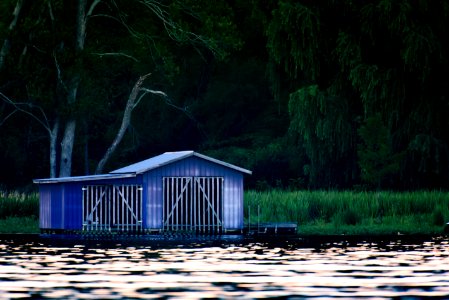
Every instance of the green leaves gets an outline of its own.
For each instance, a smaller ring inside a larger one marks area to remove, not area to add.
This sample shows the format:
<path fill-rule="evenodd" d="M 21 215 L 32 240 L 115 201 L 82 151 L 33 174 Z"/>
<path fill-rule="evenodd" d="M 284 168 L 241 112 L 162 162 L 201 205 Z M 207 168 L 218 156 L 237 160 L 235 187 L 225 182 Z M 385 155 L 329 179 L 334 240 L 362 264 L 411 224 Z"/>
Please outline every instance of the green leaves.
<path fill-rule="evenodd" d="M 268 49 L 273 65 L 270 70 L 277 97 L 283 95 L 281 88 L 288 90 L 290 121 L 289 131 L 297 136 L 299 144 L 303 142 L 312 166 L 307 168 L 312 177 L 311 181 L 318 180 L 323 171 L 336 167 L 351 180 L 357 172 L 354 166 L 360 166 L 361 179 L 373 186 L 379 186 L 386 183 L 385 178 L 402 174 L 413 168 L 411 164 L 426 161 L 426 166 L 443 163 L 447 172 L 445 148 L 449 144 L 447 138 L 440 146 L 426 139 L 427 151 L 419 151 L 415 141 L 417 136 L 427 136 L 439 141 L 448 131 L 447 112 L 447 89 L 442 88 L 447 80 L 449 35 L 447 31 L 449 18 L 447 3 L 403 0 L 398 1 L 388 0 L 358 2 L 354 1 L 328 1 L 317 3 L 305 1 L 296 2 L 284 0 L 278 2 L 267 29 Z M 418 167 L 424 173 L 436 168 Z"/>
<path fill-rule="evenodd" d="M 268 42 L 267 47 L 272 58 L 276 63 L 282 66 L 285 72 L 295 79 L 304 74 L 311 80 L 315 80 L 320 70 L 319 44 L 322 37 L 320 35 L 320 20 L 318 11 L 312 8 L 293 1 L 281 1 L 278 8 L 273 11 L 273 17 L 267 29 Z"/>
<path fill-rule="evenodd" d="M 292 134 L 300 136 L 311 162 L 311 167 L 309 170 L 312 184 L 328 184 L 334 180 L 322 176 L 324 171 L 327 175 L 332 174 L 332 171 L 328 169 L 330 165 L 339 164 L 350 156 L 354 138 L 353 133 L 348 99 L 338 97 L 327 91 L 321 91 L 317 85 L 310 85 L 300 89 L 290 95 L 289 107 L 290 119 L 291 120 L 289 129 Z"/>
<path fill-rule="evenodd" d="M 398 172 L 400 168 L 400 164 L 403 154 L 396 154 L 393 152 L 391 136 L 390 136 L 388 128 L 383 123 L 380 113 L 376 113 L 366 119 L 365 123 L 357 130 L 361 139 L 361 143 L 358 144 L 358 162 L 360 167 L 362 180 L 373 188 L 380 188 L 390 177 Z"/>
<path fill-rule="evenodd" d="M 380 186 L 425 187 L 433 184 L 449 186 L 449 94 L 447 86 L 449 79 L 449 1 L 380 0 L 372 1 L 219 0 L 215 1 L 201 0 L 101 0 L 88 19 L 85 49 L 80 53 L 73 51 L 76 3 L 59 0 L 23 1 L 24 9 L 14 30 L 8 30 L 16 0 L 5 0 L 0 5 L 0 36 L 2 44 L 9 37 L 10 50 L 0 77 L 1 92 L 10 97 L 42 107 L 51 124 L 71 116 L 83 121 L 83 136 L 77 140 L 76 153 L 85 145 L 93 165 L 116 131 L 127 96 L 136 78 L 151 71 L 153 75 L 147 88 L 162 90 L 170 95 L 176 105 L 190 111 L 192 119 L 182 116 L 153 97 L 143 100 L 134 113 L 133 123 L 120 151 L 144 157 L 174 148 L 195 148 L 224 154 L 231 153 L 254 166 L 263 180 L 273 185 L 277 177 L 299 178 L 309 187 L 351 187 L 362 182 L 373 188 Z M 23 120 L 15 115 L 3 124 L 2 144 L 23 145 L 18 139 L 35 135 L 42 139 L 43 132 L 26 132 L 21 127 Z M 77 76 L 81 79 L 76 103 L 68 105 L 66 100 L 69 81 Z M 75 154 L 76 165 L 81 165 L 82 154 Z M 10 113 L 7 107 L 2 109 L 4 117 Z M 42 148 L 31 143 L 31 148 Z M 40 157 L 47 155 L 44 148 Z M 17 163 L 28 164 L 17 158 Z M 3 154 L 4 160 L 12 160 Z"/>

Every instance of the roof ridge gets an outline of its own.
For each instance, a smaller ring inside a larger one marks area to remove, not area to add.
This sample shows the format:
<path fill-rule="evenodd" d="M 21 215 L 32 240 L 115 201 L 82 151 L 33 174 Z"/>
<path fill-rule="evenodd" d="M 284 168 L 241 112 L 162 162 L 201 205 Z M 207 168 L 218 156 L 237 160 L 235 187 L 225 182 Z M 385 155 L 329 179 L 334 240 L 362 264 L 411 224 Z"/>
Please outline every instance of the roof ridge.
<path fill-rule="evenodd" d="M 217 164 L 230 168 L 243 173 L 252 174 L 252 172 L 243 168 L 233 165 L 205 155 L 199 153 L 192 150 L 188 150 L 184 151 L 165 152 L 159 155 L 146 159 L 124 167 L 109 172 L 109 174 L 124 174 L 129 173 L 140 174 L 163 166 L 191 156 L 195 156 Z"/>

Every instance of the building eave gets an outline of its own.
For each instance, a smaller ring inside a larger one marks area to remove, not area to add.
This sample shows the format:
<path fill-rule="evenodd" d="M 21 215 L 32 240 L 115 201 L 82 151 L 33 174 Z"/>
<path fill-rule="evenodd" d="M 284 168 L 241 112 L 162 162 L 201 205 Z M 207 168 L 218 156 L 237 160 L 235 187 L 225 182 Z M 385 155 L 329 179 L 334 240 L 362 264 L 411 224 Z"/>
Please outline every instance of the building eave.
<path fill-rule="evenodd" d="M 49 184 L 60 183 L 71 182 L 90 181 L 105 180 L 112 179 L 116 179 L 129 178 L 136 177 L 136 173 L 125 173 L 121 174 L 109 174 L 93 175 L 81 176 L 67 177 L 53 178 L 35 179 L 34 178 L 33 183 L 40 184 Z"/>

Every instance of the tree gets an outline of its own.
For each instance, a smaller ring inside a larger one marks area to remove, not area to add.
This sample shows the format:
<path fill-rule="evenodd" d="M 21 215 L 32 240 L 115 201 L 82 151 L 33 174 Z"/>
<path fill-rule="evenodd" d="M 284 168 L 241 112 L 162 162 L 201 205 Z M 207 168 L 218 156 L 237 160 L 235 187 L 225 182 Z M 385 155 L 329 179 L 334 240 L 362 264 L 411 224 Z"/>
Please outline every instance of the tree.
<path fill-rule="evenodd" d="M 335 183 L 344 175 L 346 187 L 357 182 L 357 165 L 366 165 L 366 162 L 355 163 L 357 147 L 360 153 L 367 153 L 369 145 L 356 134 L 360 124 L 365 124 L 378 114 L 385 123 L 387 134 L 391 139 L 391 155 L 402 158 L 399 171 L 396 167 L 391 170 L 408 177 L 413 173 L 405 171 L 413 168 L 410 164 L 429 159 L 428 153 L 440 153 L 431 158 L 432 170 L 426 168 L 425 172 L 441 174 L 447 178 L 448 165 L 436 163 L 448 161 L 447 143 L 447 107 L 448 90 L 442 87 L 447 79 L 448 69 L 448 36 L 449 6 L 444 2 L 431 2 L 395 1 L 389 0 L 356 2 L 347 0 L 322 2 L 300 1 L 279 1 L 267 30 L 268 48 L 272 62 L 272 78 L 275 87 L 280 84 L 278 78 L 287 78 L 288 85 L 283 86 L 289 90 L 289 105 L 291 120 L 291 130 L 304 138 L 299 141 L 304 141 L 312 166 L 311 174 L 332 174 L 329 178 Z M 427 136 L 425 147 L 414 147 L 418 136 Z M 391 165 L 385 160 L 384 166 Z"/>
<path fill-rule="evenodd" d="M 8 55 L 10 48 L 10 36 L 9 36 L 14 30 L 17 25 L 18 20 L 20 12 L 22 9 L 24 0 L 17 0 L 13 13 L 13 18 L 7 29 L 7 33 L 0 51 L 0 70 L 3 68 L 5 61 L 7 55 Z"/>
<path fill-rule="evenodd" d="M 140 77 L 135 84 L 129 96 L 123 115 L 120 127 L 113 141 L 109 147 L 106 151 L 102 158 L 98 163 L 95 173 L 98 174 L 102 173 L 104 167 L 107 162 L 115 151 L 122 140 L 131 122 L 131 118 L 132 112 L 139 104 L 142 99 L 148 94 L 156 95 L 163 98 L 166 104 L 174 108 L 183 112 L 190 118 L 196 121 L 187 109 L 179 107 L 172 103 L 171 99 L 165 93 L 161 91 L 153 90 L 143 87 L 142 86 L 146 78 L 152 74 L 150 73 Z"/>
<path fill-rule="evenodd" d="M 361 179 L 371 187 L 379 189 L 387 187 L 391 187 L 391 182 L 387 182 L 395 175 L 398 176 L 398 172 L 400 168 L 401 153 L 393 153 L 392 144 L 392 140 L 387 127 L 384 125 L 380 114 L 375 114 L 367 119 L 365 123 L 357 130 L 361 138 L 361 142 L 358 145 L 358 161 L 361 171 Z"/>
<path fill-rule="evenodd" d="M 44 6 L 31 2 L 25 2 L 27 15 L 23 15 L 19 26 L 13 26 L 10 31 L 14 31 L 14 39 L 9 40 L 13 47 L 28 49 L 23 56 L 9 56 L 11 64 L 16 64 L 19 59 L 32 70 L 11 68 L 3 71 L 6 79 L 13 73 L 20 79 L 15 82 L 28 86 L 22 95 L 12 90 L 5 90 L 4 94 L 7 99 L 22 99 L 45 113 L 45 122 L 40 122 L 49 135 L 50 145 L 50 176 L 70 176 L 72 172 L 72 162 L 78 124 L 82 119 L 84 124 L 90 122 L 87 118 L 96 116 L 97 112 L 104 112 L 106 102 L 104 97 L 111 97 L 110 93 L 105 89 L 115 81 L 124 79 L 129 81 L 143 70 L 153 69 L 161 81 L 168 81 L 179 72 L 179 67 L 175 64 L 173 51 L 176 47 L 196 49 L 198 54 L 210 53 L 224 59 L 228 50 L 236 46 L 228 43 L 234 41 L 232 35 L 228 33 L 220 36 L 220 32 L 232 32 L 232 23 L 228 24 L 228 15 L 223 15 L 218 20 L 222 25 L 213 22 L 207 10 L 214 8 L 210 4 L 202 6 L 198 1 L 186 2 L 171 1 L 165 4 L 150 0 L 121 1 L 103 0 L 80 0 L 68 3 L 61 1 L 46 0 Z M 106 72 L 100 78 L 90 76 L 101 69 Z M 120 84 L 125 91 L 129 88 L 129 84 Z M 226 9 L 226 2 L 220 2 L 221 8 Z M 58 175 L 57 170 L 57 157 L 60 157 Z M 9 101 L 14 105 L 23 101 Z M 106 152 L 114 151 L 116 147 L 111 147 Z M 114 31 L 115 35 L 105 34 L 109 31 Z M 49 66 L 50 72 L 42 71 Z M 99 170 L 105 165 L 102 160 Z M 103 65 L 105 60 L 108 64 L 107 68 Z M 59 140 L 61 148 L 56 148 Z M 29 115 L 34 113 L 28 109 Z M 39 79 L 34 78 L 39 73 Z"/>
<path fill-rule="evenodd" d="M 88 5 L 88 0 L 78 0 L 77 2 L 75 36 L 74 47 L 71 51 L 74 58 L 74 65 L 82 65 L 82 52 L 84 51 L 85 45 L 87 26 L 88 20 L 92 15 L 96 7 L 102 0 L 94 0 Z M 73 146 L 74 144 L 77 121 L 74 116 L 69 116 L 66 122 L 61 145 L 61 156 L 59 177 L 66 177 L 71 175 Z M 78 98 L 78 91 L 81 80 L 81 73 L 82 71 L 75 67 L 69 73 L 65 82 L 61 79 L 60 85 L 64 85 L 67 99 L 66 101 L 68 106 L 73 106 L 76 102 Z M 54 130 L 58 129 L 60 120 L 58 118 L 55 123 Z M 61 71 L 58 66 L 58 72 L 62 72 Z"/>
<path fill-rule="evenodd" d="M 307 154 L 310 160 L 310 165 L 305 167 L 305 171 L 308 175 L 311 187 L 325 186 L 334 187 L 337 185 L 343 186 L 353 178 L 346 178 L 353 175 L 347 171 L 340 173 L 345 168 L 344 164 L 347 164 L 353 159 L 355 139 L 352 129 L 354 125 L 352 119 L 350 103 L 347 99 L 334 95 L 327 91 L 320 91 L 318 85 L 310 85 L 302 88 L 291 94 L 289 103 L 290 123 L 290 131 L 292 135 L 298 136 L 299 140 L 303 143 Z"/>

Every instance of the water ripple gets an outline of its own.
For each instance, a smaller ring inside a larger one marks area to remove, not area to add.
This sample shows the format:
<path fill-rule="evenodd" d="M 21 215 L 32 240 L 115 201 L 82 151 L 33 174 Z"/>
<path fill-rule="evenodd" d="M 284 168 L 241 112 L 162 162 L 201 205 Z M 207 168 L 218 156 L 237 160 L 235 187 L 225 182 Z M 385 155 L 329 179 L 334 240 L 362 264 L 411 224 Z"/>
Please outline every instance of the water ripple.
<path fill-rule="evenodd" d="M 366 241 L 362 239 L 349 241 L 344 239 L 302 240 L 298 239 L 269 241 L 245 239 L 174 241 L 168 243 L 158 240 L 146 240 L 102 241 L 57 239 L 37 237 L 19 238 L 0 236 L 0 299 L 24 298 L 77 299 L 90 298 L 113 299 L 179 299 L 230 298 L 245 299 L 268 298 L 307 298 L 312 297 L 350 299 L 356 298 L 379 299 L 402 298 L 406 299 L 437 298 L 449 298 L 449 244 L 446 237 L 405 240 L 396 238 Z"/>

